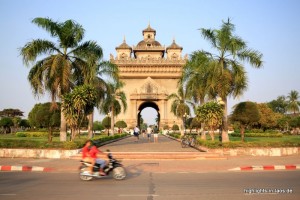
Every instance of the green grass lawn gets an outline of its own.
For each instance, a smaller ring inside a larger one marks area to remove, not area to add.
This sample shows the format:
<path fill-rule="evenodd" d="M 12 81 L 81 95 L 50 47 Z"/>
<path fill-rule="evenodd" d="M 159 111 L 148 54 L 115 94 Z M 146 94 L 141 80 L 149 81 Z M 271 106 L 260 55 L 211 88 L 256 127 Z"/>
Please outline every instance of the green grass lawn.
<path fill-rule="evenodd" d="M 281 137 L 245 137 L 245 142 L 300 142 L 300 135 L 285 135 Z M 241 138 L 239 137 L 234 137 L 228 136 L 230 137 L 230 141 L 241 141 Z"/>
<path fill-rule="evenodd" d="M 204 146 L 210 148 L 235 148 L 240 147 L 244 148 L 253 147 L 300 147 L 300 136 L 298 135 L 284 135 L 281 137 L 245 137 L 245 142 L 242 142 L 240 137 L 233 137 L 229 135 L 230 142 L 226 143 L 223 143 L 219 142 L 219 135 L 215 135 L 215 141 L 212 141 L 209 135 L 207 135 L 207 140 L 205 141 L 201 140 L 198 136 L 197 142 L 198 141 L 201 146 Z"/>

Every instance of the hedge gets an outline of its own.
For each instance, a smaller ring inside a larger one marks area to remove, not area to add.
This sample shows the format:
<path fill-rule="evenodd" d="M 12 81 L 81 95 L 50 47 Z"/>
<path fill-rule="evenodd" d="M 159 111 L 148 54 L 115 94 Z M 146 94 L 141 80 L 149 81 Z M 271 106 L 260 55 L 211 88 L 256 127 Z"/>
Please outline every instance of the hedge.
<path fill-rule="evenodd" d="M 245 137 L 282 137 L 283 135 L 282 133 L 276 132 L 268 132 L 266 133 L 245 133 Z M 236 137 L 241 137 L 241 134 L 239 133 L 232 133 L 231 136 Z"/>
<path fill-rule="evenodd" d="M 48 134 L 50 133 L 42 131 L 37 131 L 39 132 L 18 132 L 16 133 L 16 137 L 48 137 Z M 59 136 L 59 132 L 54 132 L 53 131 L 52 136 Z"/>

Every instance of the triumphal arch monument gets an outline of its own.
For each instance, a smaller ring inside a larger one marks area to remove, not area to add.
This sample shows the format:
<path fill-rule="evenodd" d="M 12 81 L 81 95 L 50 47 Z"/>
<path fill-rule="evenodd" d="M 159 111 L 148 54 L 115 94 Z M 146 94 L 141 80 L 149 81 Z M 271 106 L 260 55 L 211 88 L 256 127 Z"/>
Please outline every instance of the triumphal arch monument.
<path fill-rule="evenodd" d="M 127 124 L 129 128 L 131 128 L 139 124 L 140 115 L 142 110 L 147 107 L 152 107 L 158 112 L 159 126 L 161 127 L 165 125 L 172 127 L 174 123 L 176 124 L 180 124 L 180 120 L 171 111 L 171 101 L 166 98 L 173 93 L 177 93 L 178 87 L 178 81 L 182 74 L 182 69 L 187 60 L 187 56 L 182 57 L 182 47 L 176 44 L 174 39 L 172 44 L 166 47 L 161 45 L 158 41 L 155 40 L 156 32 L 149 24 L 147 28 L 142 31 L 143 39 L 134 46 L 129 46 L 126 42 L 124 37 L 123 43 L 116 47 L 117 55 L 114 57 L 111 53 L 110 57 L 110 61 L 118 66 L 120 78 L 126 85 L 121 90 L 125 92 L 127 100 L 127 111 L 118 115 L 116 120 L 124 120 Z"/>

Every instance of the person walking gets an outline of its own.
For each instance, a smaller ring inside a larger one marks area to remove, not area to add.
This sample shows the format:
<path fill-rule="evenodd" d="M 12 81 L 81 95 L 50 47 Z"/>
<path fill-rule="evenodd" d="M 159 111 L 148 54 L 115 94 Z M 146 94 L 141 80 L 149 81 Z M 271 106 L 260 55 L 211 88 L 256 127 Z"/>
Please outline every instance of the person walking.
<path fill-rule="evenodd" d="M 150 142 L 151 138 L 151 134 L 153 130 L 152 129 L 150 126 L 148 126 L 146 132 L 147 130 L 147 134 L 148 142 Z"/>
<path fill-rule="evenodd" d="M 140 131 L 137 125 L 134 129 L 134 135 L 136 138 L 136 142 L 138 142 L 139 138 L 139 133 Z"/>
<path fill-rule="evenodd" d="M 154 143 L 158 143 L 158 131 L 159 131 L 157 126 L 155 126 L 153 131 L 154 133 Z"/>

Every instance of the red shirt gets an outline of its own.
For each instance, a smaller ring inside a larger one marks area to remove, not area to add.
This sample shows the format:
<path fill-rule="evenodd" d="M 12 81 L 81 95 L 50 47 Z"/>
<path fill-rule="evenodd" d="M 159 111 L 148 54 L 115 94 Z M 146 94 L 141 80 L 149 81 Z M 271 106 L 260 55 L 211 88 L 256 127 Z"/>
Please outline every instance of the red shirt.
<path fill-rule="evenodd" d="M 96 146 L 93 146 L 89 152 L 90 156 L 93 158 L 97 158 L 97 153 L 101 153 L 100 152 L 97 148 Z"/>
<path fill-rule="evenodd" d="M 83 146 L 82 153 L 82 159 L 87 158 L 85 157 L 89 157 L 89 149 L 86 145 L 84 148 Z"/>

